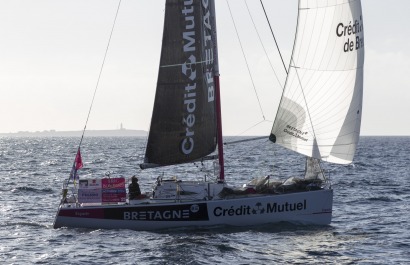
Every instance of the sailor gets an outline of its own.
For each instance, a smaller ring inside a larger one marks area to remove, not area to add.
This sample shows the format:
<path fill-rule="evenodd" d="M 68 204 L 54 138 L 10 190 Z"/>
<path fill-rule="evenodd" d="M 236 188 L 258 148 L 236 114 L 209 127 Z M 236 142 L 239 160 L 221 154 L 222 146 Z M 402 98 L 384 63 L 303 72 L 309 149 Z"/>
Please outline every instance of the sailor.
<path fill-rule="evenodd" d="M 132 182 L 129 185 L 128 190 L 129 188 L 129 200 L 137 199 L 141 194 L 140 188 L 138 183 L 138 179 L 135 175 L 131 178 Z"/>

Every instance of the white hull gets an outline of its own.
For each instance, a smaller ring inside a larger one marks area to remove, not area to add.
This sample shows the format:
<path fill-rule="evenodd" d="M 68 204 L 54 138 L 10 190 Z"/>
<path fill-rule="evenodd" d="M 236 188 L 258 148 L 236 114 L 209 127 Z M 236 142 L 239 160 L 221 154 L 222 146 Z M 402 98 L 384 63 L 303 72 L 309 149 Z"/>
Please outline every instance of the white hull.
<path fill-rule="evenodd" d="M 300 224 L 329 225 L 331 221 L 332 212 L 333 190 L 328 189 L 309 191 L 276 195 L 251 195 L 244 197 L 229 199 L 205 200 L 185 202 L 171 202 L 161 203 L 148 200 L 144 203 L 131 205 L 127 204 L 121 205 L 109 205 L 72 207 L 60 206 L 54 224 L 54 228 L 67 227 L 102 229 L 118 229 L 151 230 L 181 227 L 229 225 L 234 226 L 248 226 L 281 222 L 288 222 Z"/>

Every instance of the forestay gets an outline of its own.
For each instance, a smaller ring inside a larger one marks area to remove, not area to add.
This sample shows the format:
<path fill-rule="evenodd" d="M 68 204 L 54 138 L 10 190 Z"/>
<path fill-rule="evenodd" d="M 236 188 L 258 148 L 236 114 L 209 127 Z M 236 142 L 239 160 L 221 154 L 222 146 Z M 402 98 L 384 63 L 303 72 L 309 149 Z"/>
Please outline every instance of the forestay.
<path fill-rule="evenodd" d="M 344 164 L 352 161 L 359 137 L 362 111 L 363 81 L 364 48 L 363 25 L 361 5 L 360 0 L 333 0 L 319 1 L 300 0 L 297 32 L 288 75 L 276 118 L 269 139 L 287 148 L 308 156 L 330 162 Z"/>

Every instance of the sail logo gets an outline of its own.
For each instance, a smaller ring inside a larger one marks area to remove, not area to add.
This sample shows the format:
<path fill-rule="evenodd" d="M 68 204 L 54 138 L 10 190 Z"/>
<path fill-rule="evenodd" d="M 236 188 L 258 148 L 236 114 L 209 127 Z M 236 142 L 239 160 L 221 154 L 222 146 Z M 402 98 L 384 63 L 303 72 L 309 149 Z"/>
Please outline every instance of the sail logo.
<path fill-rule="evenodd" d="M 339 38 L 342 37 L 346 38 L 347 36 L 347 41 L 344 43 L 343 48 L 344 52 L 351 52 L 355 50 L 358 50 L 364 47 L 364 40 L 363 36 L 360 36 L 359 33 L 363 32 L 363 24 L 362 17 L 361 15 L 358 21 L 357 19 L 353 22 L 351 21 L 347 24 L 342 23 L 342 22 L 337 25 L 336 30 L 336 34 Z"/>
<path fill-rule="evenodd" d="M 185 130 L 183 139 L 181 142 L 180 148 L 183 154 L 187 155 L 191 154 L 194 148 L 194 141 L 195 129 L 194 129 L 196 118 L 195 114 L 196 108 L 196 99 L 197 95 L 196 92 L 197 84 L 196 65 L 197 61 L 195 56 L 196 48 L 195 22 L 193 1 L 186 0 L 184 3 L 184 7 L 181 11 L 185 19 L 185 30 L 182 34 L 182 38 L 184 43 L 183 48 L 183 52 L 187 54 L 188 58 L 181 66 L 181 71 L 190 81 L 185 86 L 184 97 L 183 101 L 184 105 L 184 114 L 182 120 L 183 125 L 185 126 Z"/>
<path fill-rule="evenodd" d="M 210 9 L 211 3 L 207 0 L 203 0 L 199 3 L 192 0 L 185 0 L 183 3 L 184 5 L 181 11 L 183 22 L 185 26 L 182 33 L 183 52 L 187 59 L 181 66 L 181 71 L 183 75 L 187 77 L 184 89 L 183 98 L 183 102 L 182 123 L 184 132 L 181 133 L 182 140 L 179 147 L 181 152 L 185 155 L 191 155 L 194 150 L 195 144 L 195 133 L 196 123 L 203 117 L 197 117 L 198 113 L 197 108 L 197 100 L 202 103 L 201 96 L 206 93 L 207 102 L 214 102 L 215 95 L 214 92 L 214 76 L 213 72 L 214 62 L 214 48 L 212 38 L 212 22 Z M 202 66 L 200 73 L 197 74 L 197 64 Z M 198 58 L 203 58 L 199 63 Z"/>
<path fill-rule="evenodd" d="M 307 209 L 307 203 L 305 199 L 303 202 L 297 202 L 291 203 L 287 202 L 283 203 L 267 203 L 265 208 L 261 202 L 256 203 L 254 206 L 244 205 L 237 207 L 232 206 L 226 208 L 220 207 L 216 207 L 213 211 L 214 216 L 217 217 L 243 216 L 246 215 L 255 215 L 275 213 L 302 211 Z"/>
<path fill-rule="evenodd" d="M 212 39 L 212 29 L 210 9 L 210 4 L 208 0 L 202 0 L 203 12 L 203 32 L 204 46 L 203 55 L 205 67 L 205 79 L 207 87 L 208 102 L 213 102 L 215 98 L 214 83 L 214 72 L 213 74 L 214 68 L 214 43 Z"/>
<path fill-rule="evenodd" d="M 190 80 L 195 80 L 196 78 L 196 71 L 195 67 L 196 61 L 196 57 L 193 55 L 191 55 L 183 65 L 182 63 L 182 73 L 187 76 Z"/>
<path fill-rule="evenodd" d="M 305 136 L 309 133 L 308 132 L 304 132 L 292 126 L 288 125 L 286 125 L 286 129 L 285 127 L 284 132 L 290 135 L 306 142 L 308 139 L 303 136 Z"/>

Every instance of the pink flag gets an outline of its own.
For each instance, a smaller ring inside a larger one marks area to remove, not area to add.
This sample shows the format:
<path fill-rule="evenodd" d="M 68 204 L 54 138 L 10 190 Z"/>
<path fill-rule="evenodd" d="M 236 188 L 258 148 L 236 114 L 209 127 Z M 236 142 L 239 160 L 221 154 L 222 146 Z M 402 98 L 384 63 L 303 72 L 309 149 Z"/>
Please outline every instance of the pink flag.
<path fill-rule="evenodd" d="M 82 168 L 83 166 L 82 158 L 81 157 L 80 148 L 79 148 L 75 158 L 75 169 L 77 170 Z"/>

